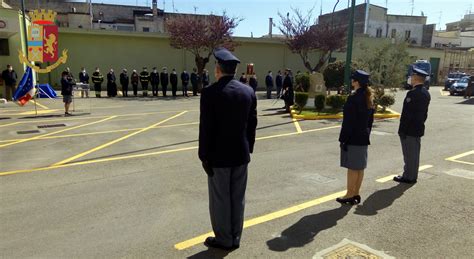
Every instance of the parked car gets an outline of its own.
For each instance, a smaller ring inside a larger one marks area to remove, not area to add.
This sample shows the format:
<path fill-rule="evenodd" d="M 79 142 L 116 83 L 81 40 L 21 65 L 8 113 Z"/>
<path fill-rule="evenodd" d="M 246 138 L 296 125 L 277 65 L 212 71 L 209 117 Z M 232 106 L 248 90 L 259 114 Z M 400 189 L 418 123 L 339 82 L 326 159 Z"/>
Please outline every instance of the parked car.
<path fill-rule="evenodd" d="M 462 78 L 467 76 L 467 74 L 466 73 L 458 72 L 451 72 L 453 73 L 449 73 L 445 81 L 445 85 L 444 89 L 445 91 L 450 90 L 451 85 L 453 84 Z"/>
<path fill-rule="evenodd" d="M 469 82 L 469 78 L 467 75 L 456 82 L 452 84 L 449 91 L 450 91 L 450 95 L 452 95 L 459 94 L 464 95 L 465 92 Z"/>

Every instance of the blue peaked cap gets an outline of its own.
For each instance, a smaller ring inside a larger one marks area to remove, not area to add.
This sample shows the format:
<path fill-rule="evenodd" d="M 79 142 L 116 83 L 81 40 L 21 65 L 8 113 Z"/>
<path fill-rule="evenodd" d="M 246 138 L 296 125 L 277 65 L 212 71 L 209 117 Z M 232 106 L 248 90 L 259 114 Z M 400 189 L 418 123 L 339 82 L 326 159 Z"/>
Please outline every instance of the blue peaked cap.
<path fill-rule="evenodd" d="M 240 63 L 240 60 L 231 53 L 230 51 L 223 47 L 218 47 L 220 48 L 216 48 L 213 53 L 218 63 L 231 65 L 232 64 L 236 64 Z"/>
<path fill-rule="evenodd" d="M 358 83 L 363 83 L 367 84 L 369 83 L 369 79 L 370 75 L 368 72 L 361 70 L 357 70 L 352 74 L 351 79 L 355 79 L 353 80 L 360 82 Z"/>
<path fill-rule="evenodd" d="M 418 76 L 426 77 L 430 75 L 425 71 L 415 66 L 413 66 L 413 74 L 420 75 Z"/>

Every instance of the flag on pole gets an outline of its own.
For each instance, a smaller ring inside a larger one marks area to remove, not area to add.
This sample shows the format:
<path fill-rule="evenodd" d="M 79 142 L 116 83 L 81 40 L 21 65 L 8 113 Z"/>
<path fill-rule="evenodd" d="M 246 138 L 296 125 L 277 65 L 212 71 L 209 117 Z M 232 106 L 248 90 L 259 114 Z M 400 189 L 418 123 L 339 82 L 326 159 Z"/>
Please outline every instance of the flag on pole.
<path fill-rule="evenodd" d="M 23 76 L 16 91 L 15 92 L 13 97 L 13 101 L 17 103 L 18 105 L 23 106 L 29 101 L 32 99 L 35 93 L 35 88 L 33 82 L 33 75 L 31 67 L 27 67 L 26 71 Z"/>

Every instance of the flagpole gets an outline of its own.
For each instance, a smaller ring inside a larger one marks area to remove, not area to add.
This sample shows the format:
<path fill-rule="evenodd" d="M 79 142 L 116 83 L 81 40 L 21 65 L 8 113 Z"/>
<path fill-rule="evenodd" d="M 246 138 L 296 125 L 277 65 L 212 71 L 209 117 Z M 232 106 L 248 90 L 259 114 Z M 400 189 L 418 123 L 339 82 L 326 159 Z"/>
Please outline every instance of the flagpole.
<path fill-rule="evenodd" d="M 25 51 L 25 55 L 28 60 L 28 40 L 26 22 L 26 17 L 25 4 L 24 0 L 21 0 L 22 15 L 23 25 L 22 23 L 24 45 Z M 35 115 L 38 116 L 38 111 L 37 107 L 36 100 L 34 101 L 35 111 Z M 34 97 L 37 95 L 35 90 L 35 94 Z M 34 86 L 36 90 L 36 88 L 34 84 Z"/>

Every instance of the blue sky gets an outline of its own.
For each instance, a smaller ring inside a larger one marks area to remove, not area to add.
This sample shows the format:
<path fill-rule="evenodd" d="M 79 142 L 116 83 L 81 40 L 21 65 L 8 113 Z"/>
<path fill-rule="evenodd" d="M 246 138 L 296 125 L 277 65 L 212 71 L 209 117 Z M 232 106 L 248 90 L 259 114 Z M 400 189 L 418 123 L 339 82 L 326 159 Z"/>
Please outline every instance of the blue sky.
<path fill-rule="evenodd" d="M 331 12 L 336 0 L 164 0 L 158 0 L 158 6 L 162 9 L 164 5 L 167 12 L 172 12 L 174 3 L 174 8 L 179 12 L 194 13 L 197 6 L 196 12 L 200 14 L 206 14 L 213 13 L 220 14 L 225 10 L 228 15 L 240 17 L 244 19 L 235 31 L 234 35 L 239 36 L 250 36 L 252 32 L 255 38 L 263 35 L 268 34 L 268 18 L 273 17 L 275 23 L 279 23 L 278 12 L 286 13 L 291 7 L 303 10 L 308 10 L 314 7 L 315 11 L 314 15 L 319 15 L 321 2 L 323 13 Z M 428 23 L 437 25 L 441 24 L 441 29 L 445 29 L 445 23 L 456 21 L 460 19 L 471 10 L 474 12 L 474 0 L 375 0 L 371 0 L 369 3 L 385 7 L 387 5 L 389 14 L 409 15 L 412 11 L 412 2 L 414 2 L 413 11 L 413 15 L 421 15 L 422 11 L 428 18 Z M 152 0 L 91 0 L 96 3 L 108 3 L 132 5 L 151 5 Z M 339 4 L 337 9 L 347 8 L 348 0 L 340 0 Z M 364 3 L 364 0 L 356 0 L 357 4 Z M 278 33 L 278 29 L 274 27 L 274 33 Z"/>

